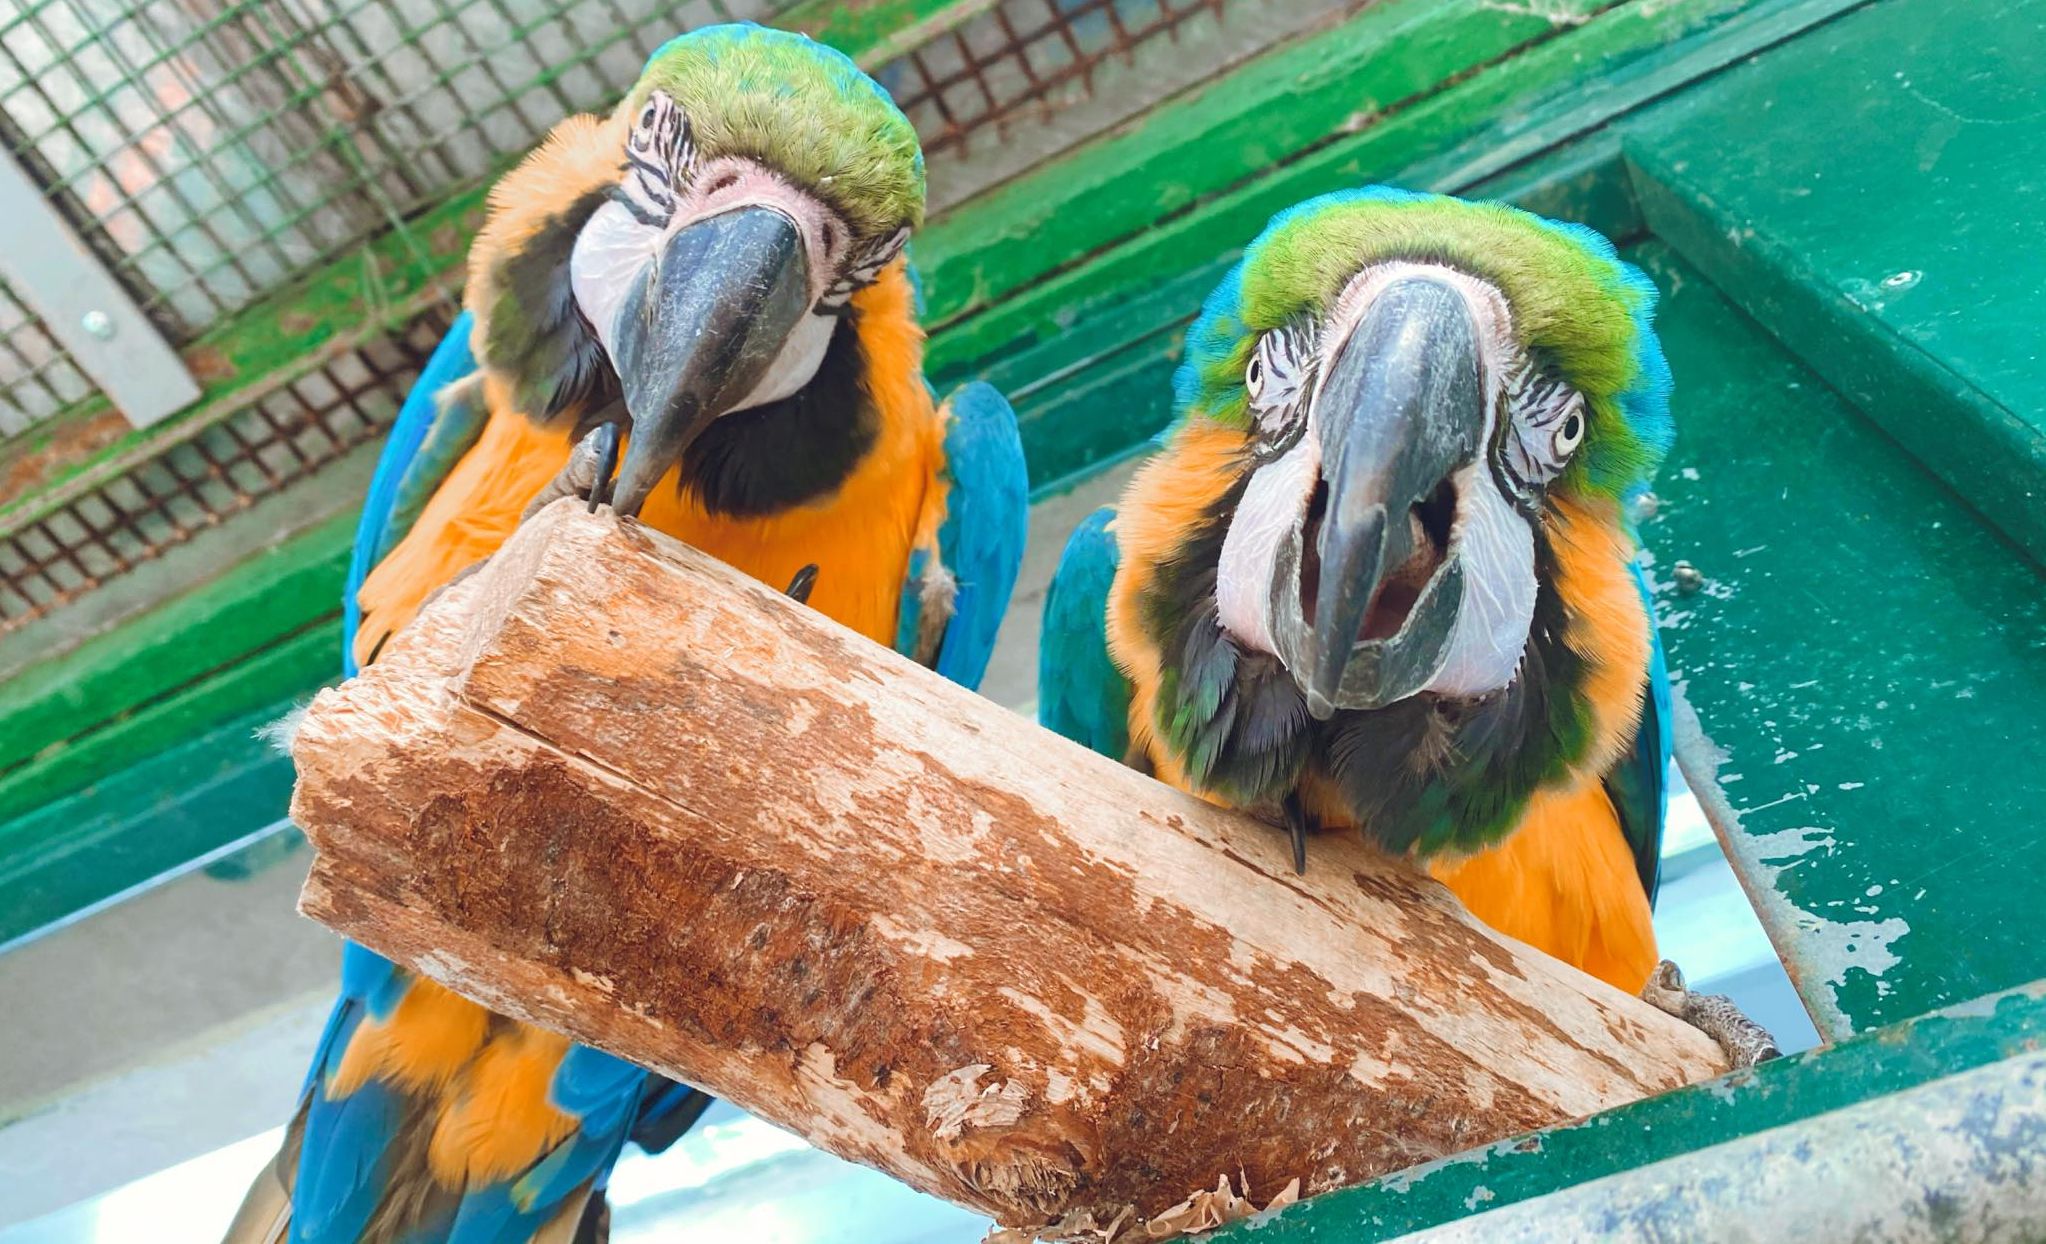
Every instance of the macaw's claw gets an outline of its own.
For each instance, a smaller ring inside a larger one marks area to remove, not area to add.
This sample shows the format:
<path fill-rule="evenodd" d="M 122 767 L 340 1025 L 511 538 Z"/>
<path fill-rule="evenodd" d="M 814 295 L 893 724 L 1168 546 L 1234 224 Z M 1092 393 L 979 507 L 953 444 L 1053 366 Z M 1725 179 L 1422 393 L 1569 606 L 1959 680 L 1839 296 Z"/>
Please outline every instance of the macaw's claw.
<path fill-rule="evenodd" d="M 1693 993 L 1686 988 L 1681 971 L 1669 959 L 1660 962 L 1640 994 L 1644 1001 L 1704 1032 L 1720 1046 L 1734 1069 L 1746 1068 L 1779 1057 L 1781 1052 L 1772 1036 L 1763 1027 L 1745 1015 L 1731 999 L 1722 995 Z"/>
<path fill-rule="evenodd" d="M 619 459 L 620 441 L 620 424 L 608 421 L 595 428 L 584 443 L 595 442 L 596 469 L 588 488 L 588 513 L 595 513 L 601 503 L 610 499 L 615 491 L 615 476 Z"/>
<path fill-rule="evenodd" d="M 810 563 L 798 570 L 789 583 L 785 595 L 799 603 L 807 603 L 816 583 L 819 571 L 818 564 Z"/>
<path fill-rule="evenodd" d="M 620 430 L 616 422 L 607 421 L 586 434 L 574 447 L 566 464 L 532 499 L 521 513 L 522 522 L 552 502 L 567 495 L 587 500 L 588 510 L 594 513 L 599 505 L 611 499 L 614 488 L 614 476 L 619 458 Z"/>
<path fill-rule="evenodd" d="M 1307 815 L 1296 794 L 1288 794 L 1282 805 L 1291 842 L 1296 875 L 1305 875 L 1307 841 L 1309 829 Z"/>

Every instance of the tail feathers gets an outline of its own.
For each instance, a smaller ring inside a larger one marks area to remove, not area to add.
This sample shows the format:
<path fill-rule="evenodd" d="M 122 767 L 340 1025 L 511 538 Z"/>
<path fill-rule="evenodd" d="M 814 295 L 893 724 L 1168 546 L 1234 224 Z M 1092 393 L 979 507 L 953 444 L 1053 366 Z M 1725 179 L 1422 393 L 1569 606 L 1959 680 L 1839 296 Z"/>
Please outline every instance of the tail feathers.
<path fill-rule="evenodd" d="M 292 1217 L 293 1192 L 303 1140 L 307 1099 L 302 1096 L 299 1110 L 288 1127 L 278 1153 L 258 1171 L 243 1201 L 223 1238 L 223 1244 L 284 1244 L 289 1239 Z"/>
<path fill-rule="evenodd" d="M 264 1165 L 257 1175 L 223 1238 L 223 1244 L 285 1244 L 291 1221 L 291 1193 L 281 1153 L 278 1158 Z"/>

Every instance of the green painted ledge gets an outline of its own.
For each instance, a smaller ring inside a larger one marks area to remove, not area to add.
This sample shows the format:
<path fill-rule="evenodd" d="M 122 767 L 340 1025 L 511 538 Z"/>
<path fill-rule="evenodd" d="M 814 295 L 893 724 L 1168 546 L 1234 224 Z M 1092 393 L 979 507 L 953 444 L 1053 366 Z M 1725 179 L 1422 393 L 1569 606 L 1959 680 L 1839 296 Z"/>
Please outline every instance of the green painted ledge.
<path fill-rule="evenodd" d="M 0 954 L 17 940 L 32 937 L 162 877 L 183 870 L 283 817 L 294 779 L 290 761 L 255 733 L 290 707 L 289 701 L 269 705 L 185 736 L 181 742 L 99 780 L 88 794 L 57 801 L 0 826 Z"/>
<path fill-rule="evenodd" d="M 2039 982 L 1900 1023 L 1846 1043 L 1800 1054 L 1571 1123 L 1517 1137 L 1312 1199 L 1207 1236 L 1217 1244 L 1349 1244 L 1383 1240 L 1730 1140 L 2046 1047 L 2046 982 Z"/>
<path fill-rule="evenodd" d="M 1085 265 L 1057 273 L 972 316 L 943 327 L 933 339 L 929 355 L 933 372 L 949 377 L 1070 333 L 1078 323 L 1128 298 L 1128 291 L 1153 288 L 1199 265 L 1235 255 L 1276 212 L 1320 193 L 1382 181 L 1455 189 L 1570 140 L 1744 55 L 1837 13 L 1849 0 L 1748 4 L 1740 0 L 1678 0 L 1670 4 L 1617 7 L 1368 125 L 1317 148 L 1193 209 L 1154 224 L 1128 240 L 1090 255 Z M 1469 153 L 1510 143 L 1514 156 L 1488 165 Z M 937 306 L 954 296 L 934 284 L 928 295 Z"/>
<path fill-rule="evenodd" d="M 1058 271 L 1081 267 L 1106 244 L 1136 235 L 1222 191 L 1262 175 L 1333 137 L 1383 122 L 1389 114 L 1614 6 L 1614 0 L 1567 0 L 1535 12 L 1506 12 L 1477 0 L 1400 0 L 1375 6 L 1336 26 L 1286 43 L 1023 176 L 980 194 L 926 228 L 916 241 L 917 261 L 928 291 L 927 319 L 940 326 L 986 308 L 1010 292 Z"/>
<path fill-rule="evenodd" d="M 0 784 L 31 763 L 140 707 L 223 671 L 288 634 L 337 611 L 356 517 L 344 515 L 240 562 L 211 582 L 172 600 L 128 624 L 84 644 L 59 660 L 32 666 L 0 686 L 0 719 L 8 725 L 0 740 Z"/>
<path fill-rule="evenodd" d="M 1703 727 L 1681 759 L 1821 1033 L 1833 1039 L 2046 976 L 2046 941 L 2038 933 L 2036 888 L 2016 880 L 2046 876 L 2046 838 L 2037 827 L 2046 785 L 2046 579 L 1960 499 L 1659 240 L 1631 251 L 1666 293 L 1657 321 L 1676 382 L 1677 443 L 1655 486 L 1661 506 L 1643 528 L 1672 675 Z M 1678 594 L 1665 567 L 1688 559 L 1705 577 L 1702 591 Z"/>
<path fill-rule="evenodd" d="M 2036 559 L 2046 563 L 2046 392 L 2040 385 L 2039 333 L 2046 316 L 2046 213 L 2021 206 L 2046 200 L 2046 119 L 2037 82 L 2046 65 L 2046 1 L 2004 0 L 1972 6 L 1964 23 L 1936 0 L 1894 0 L 1855 13 L 1799 39 L 1799 55 L 1763 57 L 1666 106 L 1628 135 L 1625 151 L 1641 175 L 1643 203 L 1653 228 L 1826 380 L 1912 451 Z"/>

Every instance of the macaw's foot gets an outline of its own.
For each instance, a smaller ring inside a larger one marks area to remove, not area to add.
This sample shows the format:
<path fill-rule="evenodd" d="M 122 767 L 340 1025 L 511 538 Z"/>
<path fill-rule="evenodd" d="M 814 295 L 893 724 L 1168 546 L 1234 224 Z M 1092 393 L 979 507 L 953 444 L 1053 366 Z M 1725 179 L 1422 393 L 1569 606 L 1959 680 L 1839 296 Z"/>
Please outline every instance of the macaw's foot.
<path fill-rule="evenodd" d="M 1673 962 L 1665 959 L 1658 964 L 1640 994 L 1644 1001 L 1704 1032 L 1720 1046 L 1733 1068 L 1747 1068 L 1781 1055 L 1773 1036 L 1743 1013 L 1731 999 L 1722 995 L 1693 993 L 1687 989 L 1681 972 Z"/>
<path fill-rule="evenodd" d="M 521 521 L 529 518 L 547 505 L 564 496 L 573 496 L 586 500 L 590 512 L 594 513 L 599 505 L 610 499 L 615 487 L 615 477 L 620 451 L 620 424 L 608 421 L 595 427 L 576 444 L 567 463 L 532 499 L 522 512 Z"/>

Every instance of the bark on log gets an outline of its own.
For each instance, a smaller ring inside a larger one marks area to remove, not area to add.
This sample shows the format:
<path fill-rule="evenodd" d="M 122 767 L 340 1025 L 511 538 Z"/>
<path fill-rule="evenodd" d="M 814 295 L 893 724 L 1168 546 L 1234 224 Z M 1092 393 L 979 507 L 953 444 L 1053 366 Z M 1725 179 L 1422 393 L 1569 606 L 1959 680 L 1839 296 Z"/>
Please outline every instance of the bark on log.
<path fill-rule="evenodd" d="M 1688 1026 L 1477 924 L 1440 885 L 1354 841 L 1317 840 L 1306 876 L 1294 876 L 1281 832 L 1185 796 L 1055 737 L 656 532 L 561 501 L 532 520 L 488 566 L 435 600 L 364 676 L 320 695 L 297 735 L 294 816 L 319 850 L 301 905 L 313 918 L 495 1009 L 566 1033 L 715 1093 L 820 1145 L 1011 1225 L 1078 1233 L 1128 1214 L 1145 1221 L 1229 1174 L 1266 1196 L 1298 1177 L 1309 1194 L 1605 1108 L 1722 1071 L 1718 1050 Z"/>

